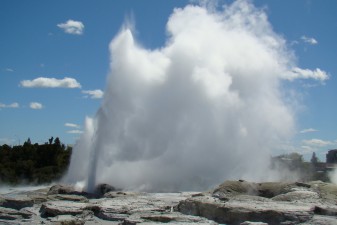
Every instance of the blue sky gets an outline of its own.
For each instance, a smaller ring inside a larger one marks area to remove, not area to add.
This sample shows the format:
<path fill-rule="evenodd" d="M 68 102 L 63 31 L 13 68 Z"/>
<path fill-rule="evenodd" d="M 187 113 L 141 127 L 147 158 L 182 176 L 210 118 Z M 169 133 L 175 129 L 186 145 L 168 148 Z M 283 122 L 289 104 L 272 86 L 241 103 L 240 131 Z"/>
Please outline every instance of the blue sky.
<path fill-rule="evenodd" d="M 135 27 L 134 35 L 139 43 L 146 48 L 154 49 L 162 47 L 166 41 L 166 23 L 174 8 L 183 7 L 191 2 L 178 0 L 166 1 L 148 0 L 144 1 L 128 0 L 118 1 L 102 0 L 98 1 L 88 0 L 59 1 L 43 0 L 26 1 L 22 0 L 1 0 L 0 5 L 0 25 L 1 29 L 0 44 L 0 144 L 21 145 L 29 136 L 33 142 L 45 142 L 51 136 L 58 137 L 66 144 L 74 144 L 83 128 L 83 123 L 86 116 L 94 116 L 100 105 L 102 91 L 104 91 L 106 78 L 109 71 L 109 43 L 122 27 L 126 20 L 132 20 Z M 297 132 L 294 139 L 283 145 L 283 152 L 297 151 L 309 158 L 314 150 L 323 161 L 326 150 L 337 147 L 337 137 L 336 133 L 337 121 L 336 117 L 337 113 L 336 99 L 337 93 L 337 47 L 335 43 L 337 39 L 337 1 L 333 0 L 318 1 L 310 0 L 254 0 L 253 4 L 264 9 L 275 32 L 279 34 L 287 41 L 287 45 L 294 53 L 299 67 L 314 70 L 318 68 L 328 74 L 329 78 L 323 81 L 301 79 L 283 82 L 298 100 L 296 115 Z M 230 3 L 233 1 L 222 1 L 222 3 Z M 73 29 L 67 30 L 70 25 Z"/>

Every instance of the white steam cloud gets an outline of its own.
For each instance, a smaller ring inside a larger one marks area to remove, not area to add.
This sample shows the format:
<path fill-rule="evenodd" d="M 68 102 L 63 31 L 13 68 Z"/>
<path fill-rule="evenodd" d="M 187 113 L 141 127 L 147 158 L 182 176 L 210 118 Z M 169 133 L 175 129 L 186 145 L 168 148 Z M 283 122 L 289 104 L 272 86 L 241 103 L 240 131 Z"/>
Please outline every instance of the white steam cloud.
<path fill-rule="evenodd" d="M 248 1 L 237 1 L 226 7 L 221 13 L 204 7 L 189 5 L 181 9 L 175 9 L 167 24 L 168 37 L 167 44 L 160 49 L 150 50 L 138 46 L 129 28 L 123 28 L 110 44 L 111 60 L 111 70 L 101 106 L 95 118 L 86 120 L 84 132 L 74 149 L 69 170 L 65 180 L 73 183 L 85 181 L 90 192 L 97 183 L 108 183 L 118 187 L 151 191 L 195 190 L 208 187 L 219 183 L 226 179 L 240 178 L 258 180 L 270 178 L 268 163 L 271 150 L 289 138 L 294 134 L 294 117 L 292 108 L 287 105 L 279 84 L 286 74 L 290 74 L 295 66 L 292 53 L 286 49 L 284 39 L 273 31 L 264 11 L 257 9 Z"/>

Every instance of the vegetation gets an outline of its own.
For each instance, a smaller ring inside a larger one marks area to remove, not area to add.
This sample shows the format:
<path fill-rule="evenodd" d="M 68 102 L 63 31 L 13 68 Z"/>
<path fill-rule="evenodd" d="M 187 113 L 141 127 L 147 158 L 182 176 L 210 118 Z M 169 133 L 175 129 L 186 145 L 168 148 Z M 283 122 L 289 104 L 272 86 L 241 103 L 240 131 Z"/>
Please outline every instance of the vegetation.
<path fill-rule="evenodd" d="M 60 139 L 51 137 L 45 144 L 32 144 L 30 138 L 25 141 L 23 145 L 15 146 L 4 145 L 0 146 L 0 184 L 6 183 L 11 185 L 22 184 L 39 184 L 48 183 L 60 179 L 66 171 L 69 165 L 72 152 L 72 148 L 61 143 Z M 329 171 L 326 169 L 325 164 L 320 162 L 315 153 L 314 152 L 310 161 L 311 162 L 305 162 L 300 154 L 296 153 L 292 153 L 273 157 L 271 161 L 271 169 L 281 171 L 289 171 L 284 175 L 294 174 L 295 178 L 304 181 L 316 180 L 329 181 L 328 174 Z"/>
<path fill-rule="evenodd" d="M 39 143 L 32 144 L 30 138 L 22 145 L 14 146 L 4 145 L 0 146 L 0 183 L 7 183 L 12 185 L 24 183 L 31 184 L 36 184 L 49 183 L 62 177 L 69 165 L 72 148 L 61 143 L 60 139 L 51 137 L 45 144 L 37 144 Z"/>

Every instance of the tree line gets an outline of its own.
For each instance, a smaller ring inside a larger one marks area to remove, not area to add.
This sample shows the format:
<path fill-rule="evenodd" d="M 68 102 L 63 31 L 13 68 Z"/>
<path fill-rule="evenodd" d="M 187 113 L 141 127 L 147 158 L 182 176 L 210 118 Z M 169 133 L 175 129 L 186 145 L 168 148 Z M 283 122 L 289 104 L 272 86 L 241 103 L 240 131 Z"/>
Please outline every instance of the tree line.
<path fill-rule="evenodd" d="M 55 138 L 51 137 L 48 141 L 43 144 L 37 144 L 39 143 L 32 144 L 30 138 L 25 141 L 23 145 L 14 146 L 10 146 L 6 144 L 0 146 L 0 183 L 4 183 L 12 185 L 21 184 L 42 184 L 51 182 L 59 179 L 63 176 L 67 169 L 69 164 L 72 151 L 72 147 L 63 145 L 58 137 Z"/>
<path fill-rule="evenodd" d="M 48 141 L 43 144 L 32 144 L 30 138 L 25 141 L 23 145 L 11 146 L 5 144 L 0 147 L 0 184 L 6 183 L 12 185 L 23 184 L 43 184 L 58 180 L 64 175 L 68 168 L 72 152 L 72 147 L 63 145 L 59 138 L 55 138 L 51 137 Z M 291 153 L 272 157 L 271 162 L 271 169 L 278 170 L 282 170 L 286 168 L 294 174 L 296 174 L 298 179 L 304 181 L 315 180 L 330 181 L 327 175 L 328 171 L 321 171 L 318 167 L 320 163 L 314 152 L 310 162 L 306 162 L 303 160 L 303 156 L 297 153 Z"/>

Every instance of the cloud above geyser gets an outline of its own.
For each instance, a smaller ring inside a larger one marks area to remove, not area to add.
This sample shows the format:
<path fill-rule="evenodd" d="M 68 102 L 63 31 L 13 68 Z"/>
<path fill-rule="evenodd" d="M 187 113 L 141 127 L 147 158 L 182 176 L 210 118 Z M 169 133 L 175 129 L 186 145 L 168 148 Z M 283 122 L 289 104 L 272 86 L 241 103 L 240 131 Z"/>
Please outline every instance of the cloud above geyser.
<path fill-rule="evenodd" d="M 43 105 L 41 103 L 37 102 L 31 102 L 29 106 L 32 110 L 33 109 L 38 110 L 43 108 Z"/>
<path fill-rule="evenodd" d="M 3 108 L 19 108 L 19 104 L 17 102 L 13 102 L 15 103 L 7 104 L 0 103 L 0 109 Z"/>
<path fill-rule="evenodd" d="M 83 90 L 82 93 L 86 95 L 85 96 L 86 98 L 90 97 L 92 99 L 98 99 L 102 98 L 104 94 L 102 90 L 98 89 L 94 90 Z"/>
<path fill-rule="evenodd" d="M 79 82 L 75 79 L 73 78 L 65 77 L 62 79 L 52 78 L 42 77 L 38 77 L 38 78 L 31 80 L 24 80 L 20 82 L 20 84 L 22 87 L 31 88 L 81 88 L 81 86 Z"/>
<path fill-rule="evenodd" d="M 314 45 L 318 44 L 318 42 L 315 38 L 304 36 L 302 36 L 301 39 L 302 41 L 309 44 Z"/>
<path fill-rule="evenodd" d="M 81 127 L 77 124 L 71 123 L 65 123 L 64 126 L 72 128 L 79 128 Z"/>
<path fill-rule="evenodd" d="M 84 25 L 81 21 L 69 20 L 67 22 L 63 23 L 57 24 L 58 27 L 64 30 L 65 33 L 77 35 L 82 35 L 84 31 Z"/>
<path fill-rule="evenodd" d="M 294 135 L 294 113 L 280 85 L 284 80 L 284 74 L 289 75 L 295 66 L 293 53 L 286 48 L 285 40 L 274 32 L 264 11 L 256 8 L 248 1 L 237 1 L 225 7 L 223 11 L 209 11 L 204 7 L 192 5 L 174 10 L 167 23 L 168 37 L 165 46 L 152 50 L 144 48 L 138 45 L 130 29 L 124 28 L 110 43 L 111 62 L 109 75 L 101 106 L 94 118 L 86 118 L 85 131 L 75 146 L 68 173 L 64 180 L 75 183 L 85 182 L 89 192 L 97 183 L 108 183 L 117 187 L 150 191 L 199 190 L 218 184 L 226 179 L 270 180 L 276 177 L 269 173 L 268 164 L 271 151 Z"/>

